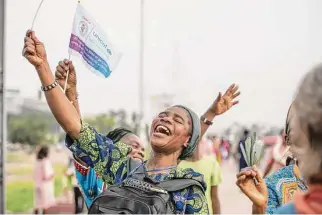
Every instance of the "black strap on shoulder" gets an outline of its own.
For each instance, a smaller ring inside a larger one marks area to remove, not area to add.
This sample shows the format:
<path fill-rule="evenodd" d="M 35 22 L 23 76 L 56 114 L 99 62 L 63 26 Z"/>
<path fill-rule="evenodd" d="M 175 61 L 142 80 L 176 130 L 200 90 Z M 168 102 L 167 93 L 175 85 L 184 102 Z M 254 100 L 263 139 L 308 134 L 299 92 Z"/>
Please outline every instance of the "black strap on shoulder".
<path fill-rule="evenodd" d="M 133 171 L 137 168 L 138 168 L 138 166 L 142 164 L 142 163 L 132 158 L 129 158 L 127 164 L 127 172 L 129 173 Z"/>
<path fill-rule="evenodd" d="M 152 181 L 157 184 L 157 185 L 163 189 L 167 190 L 168 192 L 172 192 L 180 190 L 187 188 L 191 186 L 198 186 L 205 193 L 205 189 L 203 185 L 198 181 L 194 179 L 175 179 L 159 182 L 149 179 Z M 139 161 L 132 158 L 129 158 L 127 164 L 127 173 L 129 177 L 134 178 L 140 180 L 144 180 L 144 178 L 148 178 L 144 170 L 144 165 L 141 164 L 143 163 Z"/>
<path fill-rule="evenodd" d="M 204 193 L 205 191 L 205 190 L 203 186 L 199 181 L 192 179 L 172 179 L 174 180 L 169 180 L 161 182 L 157 185 L 164 189 L 170 192 L 181 190 L 187 188 L 191 186 L 198 186 Z"/>
<path fill-rule="evenodd" d="M 141 162 L 132 158 L 129 158 L 127 164 L 127 173 L 128 177 L 133 178 L 140 180 L 143 180 L 144 176 L 145 176 L 144 171 L 144 167 Z"/>

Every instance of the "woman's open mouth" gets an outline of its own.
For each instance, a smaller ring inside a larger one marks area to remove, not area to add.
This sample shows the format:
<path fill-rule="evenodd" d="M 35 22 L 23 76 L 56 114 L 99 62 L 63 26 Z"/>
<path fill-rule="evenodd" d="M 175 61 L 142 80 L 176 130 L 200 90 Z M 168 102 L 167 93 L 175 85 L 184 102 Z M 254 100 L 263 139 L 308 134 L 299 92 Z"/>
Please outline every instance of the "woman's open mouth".
<path fill-rule="evenodd" d="M 163 134 L 169 136 L 171 135 L 171 132 L 169 128 L 163 125 L 157 125 L 154 130 L 154 133 L 157 134 Z"/>

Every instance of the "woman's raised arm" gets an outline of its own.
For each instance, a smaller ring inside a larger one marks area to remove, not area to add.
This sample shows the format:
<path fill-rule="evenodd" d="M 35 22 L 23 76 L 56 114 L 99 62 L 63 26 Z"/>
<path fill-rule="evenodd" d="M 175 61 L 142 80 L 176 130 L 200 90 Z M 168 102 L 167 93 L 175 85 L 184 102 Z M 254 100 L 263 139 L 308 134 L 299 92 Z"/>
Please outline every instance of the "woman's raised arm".
<path fill-rule="evenodd" d="M 64 94 L 62 90 L 58 85 L 53 74 L 50 69 L 47 59 L 46 51 L 44 46 L 42 42 L 38 40 L 38 39 L 33 31 L 28 31 L 24 40 L 24 44 L 23 55 L 35 68 L 39 76 L 42 86 L 44 92 L 49 106 L 53 114 L 57 121 L 65 131 L 70 137 L 75 138 L 79 135 L 81 128 L 81 120 L 79 115 L 76 110 L 71 103 Z"/>

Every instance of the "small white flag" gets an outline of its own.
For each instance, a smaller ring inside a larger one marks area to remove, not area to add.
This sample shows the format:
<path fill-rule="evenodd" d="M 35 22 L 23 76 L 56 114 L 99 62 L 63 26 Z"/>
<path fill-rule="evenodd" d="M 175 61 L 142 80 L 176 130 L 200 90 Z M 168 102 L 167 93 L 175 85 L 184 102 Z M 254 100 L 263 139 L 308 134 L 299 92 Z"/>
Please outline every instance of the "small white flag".
<path fill-rule="evenodd" d="M 95 73 L 107 78 L 110 74 L 116 67 L 121 57 L 121 53 L 117 52 L 112 46 L 108 39 L 106 34 L 92 16 L 79 4 L 78 4 L 74 19 L 71 37 L 70 38 L 69 49 L 69 53 L 80 57 L 84 63 L 89 69 Z"/>

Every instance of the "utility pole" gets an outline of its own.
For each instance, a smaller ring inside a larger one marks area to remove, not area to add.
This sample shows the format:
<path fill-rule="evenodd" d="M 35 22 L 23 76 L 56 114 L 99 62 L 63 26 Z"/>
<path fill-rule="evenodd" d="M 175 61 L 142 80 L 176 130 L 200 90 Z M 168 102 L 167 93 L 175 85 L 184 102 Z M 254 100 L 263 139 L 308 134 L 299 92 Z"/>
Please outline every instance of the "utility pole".
<path fill-rule="evenodd" d="M 144 86 L 144 0 L 140 0 L 140 52 L 139 71 L 139 127 L 138 132 L 140 132 L 136 135 L 140 135 L 140 134 L 144 127 L 144 113 L 145 109 L 144 104 L 144 95 L 145 91 Z"/>
<path fill-rule="evenodd" d="M 5 32 L 5 0 L 0 0 L 0 214 L 5 214 L 5 193 L 4 170 L 5 154 L 7 138 L 6 131 L 7 127 L 6 118 L 7 116 L 5 106 L 5 84 L 4 57 L 5 49 L 4 45 L 5 35 L 4 30 Z"/>

